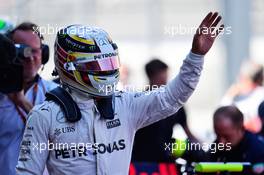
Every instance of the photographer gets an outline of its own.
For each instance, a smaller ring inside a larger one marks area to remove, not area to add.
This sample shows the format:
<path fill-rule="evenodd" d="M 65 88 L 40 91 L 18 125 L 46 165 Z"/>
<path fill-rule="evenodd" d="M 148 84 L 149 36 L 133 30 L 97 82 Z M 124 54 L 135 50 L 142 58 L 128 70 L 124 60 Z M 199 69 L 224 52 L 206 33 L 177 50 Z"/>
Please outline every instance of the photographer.
<path fill-rule="evenodd" d="M 225 144 L 230 144 L 231 149 L 218 150 L 215 154 L 210 154 L 210 161 L 217 162 L 250 162 L 252 165 L 252 171 L 235 173 L 230 173 L 230 175 L 236 175 L 234 174 L 245 175 L 264 174 L 263 170 L 257 170 L 256 167 L 264 162 L 264 143 L 262 139 L 257 135 L 251 132 L 246 130 L 243 125 L 244 121 L 244 117 L 242 112 L 238 108 L 234 106 L 224 106 L 219 108 L 215 111 L 213 120 L 214 122 L 214 129 L 217 137 L 215 142 L 218 144 L 222 143 Z"/>
<path fill-rule="evenodd" d="M 248 131 L 244 128 L 243 123 L 244 117 L 242 113 L 237 107 L 233 106 L 225 106 L 217 109 L 214 114 L 214 127 L 217 137 L 216 143 L 222 143 L 227 144 L 227 143 L 231 144 L 232 149 L 222 151 L 218 151 L 217 153 L 212 155 L 212 160 L 219 161 L 232 161 L 249 162 L 253 163 L 264 162 L 264 143 L 260 137 L 255 134 Z"/>
<path fill-rule="evenodd" d="M 198 150 L 200 151 L 190 149 L 190 147 L 185 146 L 185 152 L 180 156 L 190 162 L 240 162 L 247 162 L 251 163 L 252 167 L 248 171 L 242 172 L 230 172 L 229 175 L 234 175 L 238 174 L 241 175 L 245 175 L 264 174 L 263 168 L 264 156 L 264 143 L 261 137 L 258 136 L 258 135 L 246 130 L 243 125 L 244 119 L 243 113 L 235 106 L 224 106 L 219 108 L 214 112 L 213 119 L 213 124 L 216 135 L 216 140 L 211 144 L 210 149 L 207 153 L 202 150 Z M 190 145 L 193 143 L 184 143 Z M 261 168 L 257 167 L 261 165 Z"/>
<path fill-rule="evenodd" d="M 0 120 L 1 125 L 0 130 L 0 135 L 1 139 L 0 146 L 0 169 L 2 170 L 1 174 L 7 175 L 5 174 L 11 175 L 15 174 L 15 168 L 18 159 L 20 142 L 21 142 L 25 125 L 27 119 L 27 115 L 34 105 L 40 104 L 44 101 L 46 92 L 56 87 L 56 84 L 52 82 L 44 80 L 39 76 L 38 72 L 42 65 L 46 63 L 48 56 L 44 62 L 43 59 L 43 46 L 42 42 L 43 38 L 40 33 L 36 29 L 38 28 L 34 23 L 26 22 L 19 25 L 13 30 L 8 34 L 9 38 L 16 44 L 23 44 L 29 48 L 31 48 L 31 53 L 28 57 L 22 58 L 18 56 L 16 59 L 23 67 L 23 81 L 22 90 L 18 92 L 4 93 L 0 92 L 0 111 L 1 115 Z"/>

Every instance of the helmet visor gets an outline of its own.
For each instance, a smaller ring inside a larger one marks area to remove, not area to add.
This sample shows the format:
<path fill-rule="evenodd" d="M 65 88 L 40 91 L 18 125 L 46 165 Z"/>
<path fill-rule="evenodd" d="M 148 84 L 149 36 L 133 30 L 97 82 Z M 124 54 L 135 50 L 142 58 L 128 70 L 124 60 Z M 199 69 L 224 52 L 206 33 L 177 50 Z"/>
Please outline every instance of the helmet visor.
<path fill-rule="evenodd" d="M 120 68 L 120 62 L 118 56 L 114 56 L 106 59 L 101 59 L 93 61 L 85 62 L 74 62 L 75 69 L 78 71 L 110 71 L 115 70 Z"/>

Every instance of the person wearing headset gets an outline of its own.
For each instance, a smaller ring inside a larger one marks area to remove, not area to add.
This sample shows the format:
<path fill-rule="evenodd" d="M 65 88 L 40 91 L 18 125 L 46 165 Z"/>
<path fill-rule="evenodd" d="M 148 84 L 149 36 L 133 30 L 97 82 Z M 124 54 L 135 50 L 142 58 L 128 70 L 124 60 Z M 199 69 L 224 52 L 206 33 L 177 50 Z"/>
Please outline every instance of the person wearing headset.
<path fill-rule="evenodd" d="M 37 32 L 37 25 L 29 22 L 24 22 L 19 25 L 13 29 L 9 34 L 8 32 L 8 37 L 16 44 L 23 44 L 31 48 L 31 54 L 26 58 L 18 58 L 23 66 L 23 87 L 22 91 L 6 94 L 0 93 L 0 138 L 1 138 L 0 145 L 0 164 L 1 174 L 6 175 L 16 175 L 15 169 L 18 159 L 20 142 L 21 142 L 25 125 L 27 119 L 27 115 L 34 105 L 40 104 L 44 101 L 46 92 L 51 90 L 57 86 L 54 82 L 43 80 L 38 73 L 39 69 L 48 61 L 47 46 L 42 43 L 43 38 L 41 34 Z"/>
<path fill-rule="evenodd" d="M 147 92 L 137 92 L 133 93 L 116 91 L 115 87 L 119 79 L 119 58 L 117 45 L 113 42 L 108 34 L 101 28 L 78 25 L 72 25 L 62 29 L 58 32 L 55 44 L 55 53 L 54 57 L 55 67 L 61 82 L 61 86 L 47 94 L 47 99 L 44 103 L 33 108 L 29 116 L 22 143 L 17 167 L 17 175 L 38 175 L 42 173 L 46 164 L 50 175 L 72 174 L 85 175 L 104 175 L 108 174 L 115 175 L 121 175 L 128 174 L 134 137 L 137 130 L 169 116 L 178 111 L 191 95 L 197 85 L 203 65 L 204 56 L 212 46 L 217 35 L 223 30 L 224 26 L 216 27 L 222 18 L 216 13 L 209 13 L 202 22 L 194 37 L 191 51 L 185 60 L 177 77 L 165 87 L 155 91 Z"/>

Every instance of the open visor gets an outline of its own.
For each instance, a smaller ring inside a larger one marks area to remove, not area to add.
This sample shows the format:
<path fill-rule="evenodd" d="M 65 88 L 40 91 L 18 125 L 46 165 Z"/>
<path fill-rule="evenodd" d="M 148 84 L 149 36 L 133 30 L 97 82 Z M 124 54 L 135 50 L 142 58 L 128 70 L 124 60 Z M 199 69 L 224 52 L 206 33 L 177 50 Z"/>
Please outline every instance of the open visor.
<path fill-rule="evenodd" d="M 115 70 L 120 68 L 120 64 L 119 57 L 118 56 L 114 56 L 104 59 L 100 59 L 92 61 L 86 62 L 78 62 L 76 61 L 64 63 L 66 64 L 65 68 L 68 70 L 74 70 L 87 72 L 90 71 L 110 71 Z"/>

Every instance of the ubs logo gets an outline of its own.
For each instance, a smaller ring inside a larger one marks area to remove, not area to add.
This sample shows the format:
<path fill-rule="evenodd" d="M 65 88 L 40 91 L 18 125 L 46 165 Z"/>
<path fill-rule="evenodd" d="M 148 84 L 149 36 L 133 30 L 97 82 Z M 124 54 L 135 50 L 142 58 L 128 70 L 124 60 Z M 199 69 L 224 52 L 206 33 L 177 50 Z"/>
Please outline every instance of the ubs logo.
<path fill-rule="evenodd" d="M 75 130 L 74 126 L 68 126 L 66 127 L 60 128 L 56 128 L 54 132 L 55 135 L 58 136 L 63 133 L 70 133 L 75 132 Z"/>

